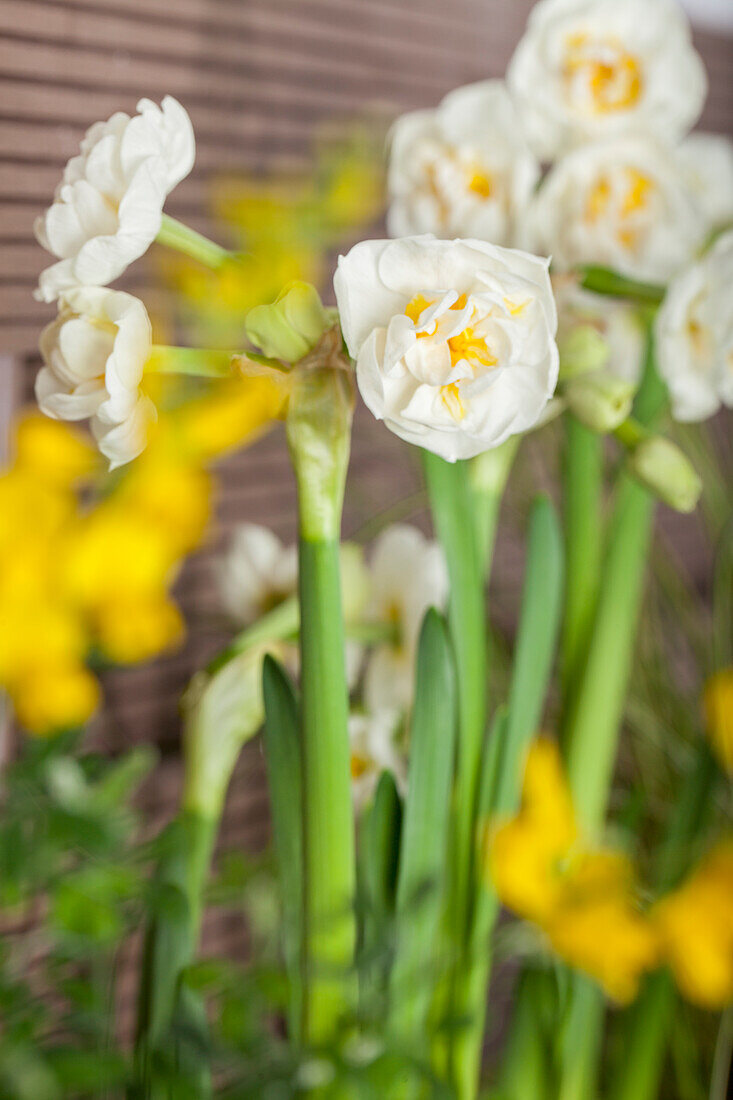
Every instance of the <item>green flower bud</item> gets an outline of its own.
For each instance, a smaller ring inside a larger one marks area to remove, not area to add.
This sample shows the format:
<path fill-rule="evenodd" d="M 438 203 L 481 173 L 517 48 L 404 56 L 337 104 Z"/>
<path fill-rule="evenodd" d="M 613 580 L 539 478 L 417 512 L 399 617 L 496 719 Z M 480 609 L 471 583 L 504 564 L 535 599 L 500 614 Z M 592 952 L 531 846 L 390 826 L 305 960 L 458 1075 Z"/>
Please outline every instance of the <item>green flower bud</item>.
<path fill-rule="evenodd" d="M 600 433 L 611 432 L 627 419 L 631 411 L 635 387 L 631 383 L 602 372 L 596 372 L 570 380 L 563 388 L 563 394 L 571 411 L 581 423 L 593 431 Z"/>
<path fill-rule="evenodd" d="M 245 326 L 248 339 L 261 350 L 265 356 L 294 364 L 312 351 L 331 322 L 316 290 L 312 285 L 304 282 L 293 282 L 284 288 L 272 304 L 256 306 L 248 313 Z"/>
<path fill-rule="evenodd" d="M 640 442 L 630 457 L 629 467 L 634 476 L 651 492 L 676 511 L 687 513 L 694 511 L 702 490 L 702 482 L 689 460 L 679 447 L 664 437 L 652 436 Z"/>
<path fill-rule="evenodd" d="M 598 370 L 604 367 L 609 357 L 609 346 L 597 328 L 590 324 L 581 324 L 573 327 L 571 331 L 557 342 L 560 358 L 560 379 L 569 379 Z"/>

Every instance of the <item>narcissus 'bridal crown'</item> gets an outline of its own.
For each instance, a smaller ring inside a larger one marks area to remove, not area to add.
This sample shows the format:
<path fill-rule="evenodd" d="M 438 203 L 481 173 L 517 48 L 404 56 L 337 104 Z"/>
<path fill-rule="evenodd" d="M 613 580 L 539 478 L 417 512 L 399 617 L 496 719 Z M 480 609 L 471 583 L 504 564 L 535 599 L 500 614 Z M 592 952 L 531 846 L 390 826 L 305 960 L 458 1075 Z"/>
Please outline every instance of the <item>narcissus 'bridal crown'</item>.
<path fill-rule="evenodd" d="M 542 159 L 551 160 L 587 139 L 637 132 L 671 142 L 679 140 L 699 118 L 708 86 L 703 64 L 692 46 L 687 21 L 676 0 L 541 0 L 532 10 L 528 26 L 506 73 L 509 87 L 516 100 L 531 143 Z"/>
<path fill-rule="evenodd" d="M 81 142 L 80 154 L 69 160 L 51 206 L 37 221 L 34 229 L 39 243 L 60 260 L 42 273 L 35 297 L 46 302 L 54 301 L 62 291 L 79 284 L 105 285 L 121 275 L 130 263 L 144 254 L 159 232 L 163 206 L 167 195 L 192 169 L 195 153 L 194 133 L 186 110 L 174 99 L 166 95 L 160 108 L 148 99 L 140 100 L 135 117 L 117 111 L 108 121 L 94 123 Z"/>
<path fill-rule="evenodd" d="M 35 390 L 40 409 L 50 417 L 71 421 L 91 418 L 91 427 L 101 452 L 109 459 L 111 470 L 135 458 L 145 448 L 148 426 L 157 414 L 152 401 L 140 391 L 144 367 L 150 355 L 152 331 L 146 308 L 140 300 L 126 293 L 102 287 L 79 287 L 65 292 L 59 300 L 59 316 L 42 331 L 39 349 L 45 364 L 37 374 Z"/>
<path fill-rule="evenodd" d="M 656 322 L 657 350 L 659 369 L 668 387 L 675 418 L 682 421 L 698 421 L 714 414 L 723 405 L 733 408 L 733 230 L 722 236 L 702 260 L 685 271 L 670 286 Z"/>
<path fill-rule="evenodd" d="M 557 319 L 546 260 L 476 240 L 440 241 L 428 235 L 397 240 L 361 242 L 339 259 L 335 287 L 344 338 L 357 366 L 357 383 L 367 407 L 397 435 L 450 461 L 472 457 L 535 425 L 556 388 L 559 360 L 555 338 Z"/>
<path fill-rule="evenodd" d="M 490 80 L 457 89 L 446 96 L 436 110 L 419 110 L 400 117 L 393 127 L 390 142 L 388 231 L 394 237 L 430 232 L 442 237 L 466 236 L 484 239 L 500 244 L 512 244 L 515 226 L 539 178 L 539 165 L 523 137 L 514 107 L 502 81 Z"/>

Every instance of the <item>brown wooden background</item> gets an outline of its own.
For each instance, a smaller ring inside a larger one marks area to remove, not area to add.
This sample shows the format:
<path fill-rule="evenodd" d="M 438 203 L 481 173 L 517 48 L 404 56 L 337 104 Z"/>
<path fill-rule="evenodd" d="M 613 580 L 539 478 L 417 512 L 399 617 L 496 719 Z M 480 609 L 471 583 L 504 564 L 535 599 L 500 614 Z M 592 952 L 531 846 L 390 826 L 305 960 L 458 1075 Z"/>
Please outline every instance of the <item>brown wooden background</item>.
<path fill-rule="evenodd" d="M 53 312 L 30 296 L 40 269 L 48 260 L 31 236 L 32 220 L 48 203 L 62 167 L 89 123 L 120 109 L 131 111 L 141 94 L 157 99 L 171 92 L 189 109 L 196 130 L 198 154 L 194 173 L 172 194 L 169 212 L 206 231 L 204 211 L 208 180 L 225 169 L 266 170 L 276 157 L 306 155 L 315 127 L 322 121 L 351 114 L 373 104 L 392 113 L 437 102 L 452 86 L 502 73 L 532 0 L 0 0 L 0 426 L 31 393 L 38 330 Z M 177 699 L 199 661 L 217 642 L 194 627 L 186 648 L 174 658 L 107 677 L 108 708 L 98 733 L 111 748 L 141 741 L 158 742 L 164 755 L 149 800 L 163 819 L 173 810 L 177 786 Z M 193 624 L 214 607 L 210 562 L 212 550 L 236 521 L 246 519 L 269 524 L 284 537 L 293 533 L 294 495 L 282 438 L 277 432 L 223 466 L 217 528 L 210 549 L 189 563 L 179 587 L 181 601 Z M 401 446 L 379 425 L 364 415 L 357 417 L 346 528 L 350 534 L 364 516 L 414 491 L 418 480 Z M 244 754 L 229 800 L 222 840 L 224 846 L 260 847 L 266 837 L 266 801 L 259 750 L 254 745 Z M 709 68 L 711 91 L 703 125 L 722 131 L 733 130 L 733 40 L 702 32 L 696 38 Z M 509 531 L 500 545 L 496 601 L 511 611 L 522 559 Z M 220 952 L 234 951 L 241 940 L 240 922 L 213 913 L 206 928 L 206 947 Z M 666 519 L 665 523 L 695 570 L 705 570 L 695 522 Z M 143 263 L 127 281 L 142 295 L 149 280 Z M 546 476 L 538 460 L 533 470 L 538 479 Z"/>

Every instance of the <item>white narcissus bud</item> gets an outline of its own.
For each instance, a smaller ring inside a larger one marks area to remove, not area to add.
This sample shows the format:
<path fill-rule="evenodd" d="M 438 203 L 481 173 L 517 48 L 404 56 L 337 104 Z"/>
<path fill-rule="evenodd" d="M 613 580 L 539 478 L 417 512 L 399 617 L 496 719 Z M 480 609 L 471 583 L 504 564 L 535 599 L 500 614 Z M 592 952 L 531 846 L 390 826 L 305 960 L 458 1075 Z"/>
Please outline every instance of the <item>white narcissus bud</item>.
<path fill-rule="evenodd" d="M 78 285 L 105 285 L 119 276 L 132 261 L 143 255 L 160 231 L 162 211 L 166 196 L 192 170 L 196 146 L 190 120 L 184 108 L 170 96 L 164 97 L 161 108 L 145 98 L 138 103 L 138 114 L 132 117 L 118 111 L 108 121 L 95 123 L 82 139 L 80 154 L 69 160 L 51 206 L 35 223 L 37 241 L 60 260 L 42 273 L 36 298 L 51 303 L 63 291 Z"/>
<path fill-rule="evenodd" d="M 720 238 L 704 258 L 677 277 L 669 287 L 656 321 L 656 345 L 658 369 L 669 390 L 674 418 L 681 421 L 700 421 L 712 415 L 723 405 L 733 408 L 733 230 Z"/>
<path fill-rule="evenodd" d="M 449 585 L 446 565 L 441 546 L 427 539 L 417 528 L 396 523 L 381 533 L 374 545 L 370 560 L 371 598 L 368 614 L 371 619 L 394 628 L 394 637 L 374 648 L 368 659 L 364 681 L 364 700 L 368 709 L 374 711 L 386 708 L 406 712 L 412 706 L 417 645 L 424 616 L 431 606 L 443 611 L 447 603 Z"/>
<path fill-rule="evenodd" d="M 73 421 L 90 418 L 92 430 L 101 451 L 109 460 L 111 470 L 135 458 L 146 446 L 148 425 L 157 417 L 153 403 L 140 389 L 144 368 L 151 351 L 152 330 L 144 304 L 130 294 L 101 287 L 78 287 L 61 295 L 58 318 L 43 329 L 40 339 L 40 349 L 45 365 L 36 376 L 35 391 L 39 406 L 45 414 L 56 419 Z"/>
<path fill-rule="evenodd" d="M 578 420 L 591 430 L 600 433 L 606 433 L 614 430 L 627 419 L 631 412 L 635 387 L 631 383 L 602 372 L 592 372 L 569 380 L 563 390 L 568 406 Z"/>
<path fill-rule="evenodd" d="M 367 407 L 397 435 L 450 461 L 473 457 L 536 425 L 556 387 L 559 360 L 555 337 L 557 320 L 546 260 L 476 240 L 440 241 L 428 235 L 391 241 L 364 241 L 340 258 L 334 283 L 343 335 L 357 366 L 357 383 Z"/>
<path fill-rule="evenodd" d="M 533 147 L 543 160 L 551 160 L 584 142 L 635 132 L 672 142 L 679 140 L 699 118 L 708 86 L 702 61 L 692 46 L 688 21 L 676 0 L 542 0 L 533 7 L 526 31 L 510 63 L 506 77 Z"/>
<path fill-rule="evenodd" d="M 630 460 L 630 468 L 635 477 L 639 480 L 655 495 L 670 507 L 682 513 L 691 513 L 697 505 L 702 489 L 701 481 L 689 460 L 675 444 L 662 436 L 653 436 L 641 441 L 632 453 Z"/>
<path fill-rule="evenodd" d="M 631 278 L 664 283 L 691 259 L 705 236 L 707 224 L 672 150 L 648 139 L 635 136 L 583 146 L 568 154 L 552 168 L 531 202 L 525 224 L 525 245 L 531 249 L 552 255 L 554 271 L 563 272 L 583 264 L 601 264 Z"/>
<path fill-rule="evenodd" d="M 399 118 L 391 131 L 388 183 L 390 203 L 387 222 L 390 235 L 396 237 L 431 232 L 442 238 L 465 237 L 484 239 L 500 245 L 513 243 L 515 226 L 539 178 L 539 165 L 523 137 L 521 127 L 510 98 L 502 81 L 490 80 L 457 89 L 445 97 L 437 109 L 412 112 Z"/>
<path fill-rule="evenodd" d="M 593 370 L 599 370 L 635 385 L 639 383 L 643 370 L 646 345 L 646 331 L 638 310 L 626 302 L 583 290 L 573 276 L 557 276 L 552 279 L 558 311 L 558 343 L 560 350 L 560 376 L 565 379 Z"/>

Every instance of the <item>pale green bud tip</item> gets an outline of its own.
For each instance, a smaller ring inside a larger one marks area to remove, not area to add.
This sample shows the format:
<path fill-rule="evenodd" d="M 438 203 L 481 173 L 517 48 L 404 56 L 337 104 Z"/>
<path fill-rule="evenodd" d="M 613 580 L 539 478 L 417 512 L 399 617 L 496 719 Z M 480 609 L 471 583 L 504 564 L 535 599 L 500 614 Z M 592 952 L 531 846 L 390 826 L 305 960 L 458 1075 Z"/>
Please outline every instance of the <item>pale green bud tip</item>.
<path fill-rule="evenodd" d="M 329 317 L 315 288 L 306 282 L 293 282 L 284 288 L 272 304 L 256 306 L 248 313 L 245 326 L 248 339 L 262 351 L 265 356 L 295 363 L 313 350 L 330 324 Z"/>
<path fill-rule="evenodd" d="M 674 443 L 660 436 L 653 436 L 641 442 L 630 457 L 630 468 L 635 477 L 644 484 L 646 488 L 670 507 L 682 513 L 690 513 L 694 510 L 699 500 L 702 489 L 701 479 L 686 456 Z"/>
<path fill-rule="evenodd" d="M 600 369 L 607 363 L 609 355 L 608 344 L 597 328 L 589 324 L 575 326 L 558 344 L 560 359 L 560 379 L 568 379 Z"/>
<path fill-rule="evenodd" d="M 628 418 L 632 409 L 634 386 L 630 383 L 605 373 L 595 373 L 579 377 L 568 382 L 564 388 L 563 392 L 570 410 L 586 427 L 596 432 L 605 433 L 613 431 Z"/>

